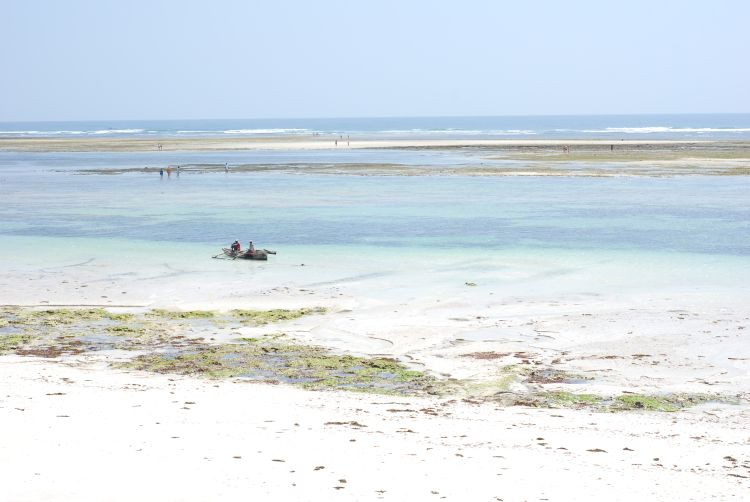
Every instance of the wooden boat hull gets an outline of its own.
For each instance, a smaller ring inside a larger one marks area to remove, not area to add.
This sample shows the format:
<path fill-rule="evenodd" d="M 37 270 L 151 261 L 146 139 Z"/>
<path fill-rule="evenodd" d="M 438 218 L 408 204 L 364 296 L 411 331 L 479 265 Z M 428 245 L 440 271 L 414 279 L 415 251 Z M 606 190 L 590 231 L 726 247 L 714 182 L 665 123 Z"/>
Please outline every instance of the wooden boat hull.
<path fill-rule="evenodd" d="M 263 261 L 267 261 L 269 252 L 266 250 L 260 250 L 256 249 L 252 254 L 245 252 L 235 252 L 228 248 L 222 248 L 225 257 L 233 259 L 259 260 Z M 271 254 L 276 254 L 272 252 Z"/>

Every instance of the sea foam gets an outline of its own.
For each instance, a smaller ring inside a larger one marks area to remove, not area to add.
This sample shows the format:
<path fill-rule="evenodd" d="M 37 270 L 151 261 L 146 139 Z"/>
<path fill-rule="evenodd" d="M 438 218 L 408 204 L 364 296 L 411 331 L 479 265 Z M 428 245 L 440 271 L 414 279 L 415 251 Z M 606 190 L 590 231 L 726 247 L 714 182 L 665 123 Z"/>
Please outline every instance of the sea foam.
<path fill-rule="evenodd" d="M 374 131 L 375 134 L 406 134 L 439 135 L 471 135 L 475 136 L 482 135 L 534 135 L 538 132 L 531 130 L 514 129 L 500 130 L 461 129 L 409 129 L 407 130 L 392 130 Z"/>
<path fill-rule="evenodd" d="M 31 130 L 20 130 L 4 131 L 0 130 L 0 135 L 38 136 L 56 136 L 63 135 L 67 136 L 82 135 L 96 135 L 119 134 L 136 134 L 145 133 L 144 129 L 103 129 L 99 130 L 53 130 L 49 131 Z"/>
<path fill-rule="evenodd" d="M 717 132 L 721 133 L 744 132 L 750 132 L 750 128 L 712 128 L 708 127 L 698 128 L 685 127 L 679 128 L 664 126 L 649 126 L 647 127 L 609 127 L 602 129 L 583 130 L 580 132 L 591 133 L 613 133 L 636 134 L 667 133 L 706 133 Z"/>
<path fill-rule="evenodd" d="M 292 128 L 270 128 L 266 129 L 238 129 L 224 130 L 223 133 L 226 134 L 296 134 L 307 133 L 312 132 L 308 129 Z"/>

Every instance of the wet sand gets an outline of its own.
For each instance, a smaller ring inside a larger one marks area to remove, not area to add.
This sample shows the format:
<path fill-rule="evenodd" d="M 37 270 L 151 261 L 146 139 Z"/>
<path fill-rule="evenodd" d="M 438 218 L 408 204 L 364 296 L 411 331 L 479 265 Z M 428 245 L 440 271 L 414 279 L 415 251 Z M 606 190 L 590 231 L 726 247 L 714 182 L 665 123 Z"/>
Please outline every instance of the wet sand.
<path fill-rule="evenodd" d="M 322 136 L 263 136 L 265 137 L 139 138 L 18 138 L 0 137 L 0 151 L 35 152 L 101 152 L 105 151 L 126 152 L 158 151 L 158 145 L 162 145 L 162 151 L 203 151 L 319 149 L 334 149 L 339 150 L 369 148 L 477 148 L 498 147 L 519 150 L 529 148 L 535 150 L 551 148 L 561 151 L 562 146 L 570 146 L 572 150 L 583 147 L 608 151 L 613 147 L 618 150 L 640 150 L 657 148 L 682 149 L 693 147 L 712 150 L 732 148 L 748 151 L 750 142 L 743 142 L 652 140 L 553 140 L 467 139 L 388 139 L 358 138 L 350 141 L 348 147 L 346 141 Z"/>
<path fill-rule="evenodd" d="M 736 159 L 692 158 L 665 160 L 639 160 L 579 161 L 564 159 L 549 159 L 538 153 L 533 156 L 525 155 L 523 159 L 510 158 L 502 165 L 489 165 L 479 161 L 458 166 L 424 165 L 411 165 L 380 163 L 315 163 L 233 164 L 229 170 L 232 174 L 245 173 L 265 173 L 269 172 L 297 174 L 375 176 L 470 176 L 475 177 L 498 176 L 534 176 L 599 177 L 639 176 L 652 177 L 687 176 L 750 176 L 750 159 Z M 76 174 L 91 175 L 141 174 L 152 176 L 162 169 L 171 168 L 169 175 L 177 173 L 176 166 L 167 166 L 136 168 L 101 168 L 76 170 Z M 180 164 L 180 172 L 186 174 L 225 173 L 224 164 L 188 164 Z"/>
<path fill-rule="evenodd" d="M 459 151 L 466 154 L 467 160 L 463 165 L 412 165 L 356 162 L 263 164 L 239 163 L 230 166 L 231 172 L 258 172 L 269 171 L 320 174 L 382 175 L 405 176 L 586 176 L 601 177 L 624 176 L 672 176 L 695 175 L 750 176 L 750 142 L 736 141 L 692 141 L 628 140 L 615 142 L 608 140 L 420 140 L 416 139 L 400 140 L 359 139 L 334 146 L 333 139 L 320 137 L 279 136 L 258 138 L 177 138 L 150 139 L 134 138 L 0 138 L 0 151 L 27 152 L 154 152 L 161 143 L 164 152 L 226 152 L 286 150 L 290 151 L 323 150 L 334 152 L 362 149 L 395 149 Z M 165 163 L 147 168 L 103 169 L 86 169 L 78 172 L 84 174 L 152 173 L 169 165 Z M 214 164 L 181 164 L 182 172 L 201 172 L 224 171 L 224 163 Z"/>

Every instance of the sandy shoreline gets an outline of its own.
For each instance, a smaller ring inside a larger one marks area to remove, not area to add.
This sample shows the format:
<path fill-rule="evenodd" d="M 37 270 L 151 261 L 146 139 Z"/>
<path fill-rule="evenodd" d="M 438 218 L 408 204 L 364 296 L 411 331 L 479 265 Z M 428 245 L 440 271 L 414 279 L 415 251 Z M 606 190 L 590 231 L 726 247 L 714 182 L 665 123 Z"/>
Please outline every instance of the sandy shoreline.
<path fill-rule="evenodd" d="M 2 304 L 100 304 L 119 314 L 157 307 L 199 309 L 327 307 L 326 313 L 263 326 L 236 326 L 222 322 L 189 336 L 211 336 L 218 343 L 282 332 L 297 342 L 324 346 L 339 354 L 397 358 L 410 368 L 465 382 L 463 390 L 443 395 L 386 395 L 304 390 L 284 384 L 270 385 L 234 378 L 212 379 L 111 368 L 111 363 L 129 357 L 126 351 L 84 352 L 52 357 L 0 355 L 0 418 L 5 426 L 0 457 L 12 482 L 5 488 L 12 500 L 130 500 L 134 498 L 182 500 L 281 495 L 290 500 L 420 500 L 435 497 L 462 501 L 469 486 L 474 500 L 637 500 L 732 500 L 750 487 L 750 444 L 745 426 L 750 415 L 750 361 L 744 340 L 748 317 L 743 293 L 720 285 L 715 277 L 704 285 L 672 286 L 666 289 L 568 294 L 545 287 L 548 293 L 497 291 L 490 287 L 460 285 L 414 296 L 413 290 L 385 286 L 391 278 L 317 279 L 312 283 L 280 281 L 279 267 L 255 270 L 252 288 L 241 278 L 231 278 L 232 264 L 208 262 L 218 273 L 200 267 L 177 274 L 168 266 L 133 269 L 113 256 L 111 263 L 97 262 L 24 265 L 4 274 Z M 538 391 L 604 395 L 638 393 L 645 395 L 707 393 L 728 397 L 734 403 L 711 401 L 674 412 L 639 410 L 607 412 L 565 402 L 529 407 L 522 400 Z M 530 379 L 525 372 L 510 386 L 506 368 L 521 365 L 545 375 L 580 375 L 591 380 L 560 382 Z M 401 280 L 420 284 L 433 270 L 427 269 Z M 139 483 L 117 484 L 124 472 Z M 317 275 L 314 261 L 303 269 Z M 581 285 L 588 292 L 594 283 L 584 279 Z"/>
<path fill-rule="evenodd" d="M 158 145 L 162 145 L 162 151 L 221 151 L 244 150 L 301 150 L 324 149 L 338 150 L 380 148 L 461 148 L 465 147 L 538 148 L 570 146 L 603 148 L 609 151 L 611 144 L 616 148 L 628 148 L 669 147 L 682 148 L 689 145 L 695 145 L 704 148 L 749 148 L 750 142 L 677 140 L 590 140 L 572 139 L 568 140 L 528 139 L 519 140 L 503 139 L 358 139 L 350 141 L 348 147 L 346 141 L 325 137 L 273 136 L 258 138 L 237 137 L 225 138 L 96 138 L 16 138 L 0 137 L 0 151 L 37 152 L 102 152 L 107 151 L 122 152 L 158 151 Z"/>
<path fill-rule="evenodd" d="M 6 482 L 3 487 L 6 500 L 199 500 L 282 497 L 286 500 L 465 500 L 468 489 L 472 500 L 740 500 L 747 491 L 750 448 L 747 438 L 748 409 L 708 405 L 673 414 L 600 414 L 581 411 L 498 407 L 451 400 L 386 397 L 345 393 L 312 393 L 279 386 L 226 382 L 207 382 L 194 379 L 80 368 L 65 364 L 6 357 L 0 367 L 1 413 L 4 433 L 0 448 Z"/>
<path fill-rule="evenodd" d="M 78 174 L 150 174 L 180 164 L 183 173 L 223 172 L 225 159 L 219 154 L 248 152 L 247 160 L 230 162 L 229 169 L 234 173 L 277 172 L 304 174 L 403 176 L 573 176 L 600 177 L 633 176 L 684 176 L 691 175 L 750 176 L 750 142 L 744 141 L 601 140 L 473 140 L 394 140 L 360 139 L 334 146 L 332 139 L 317 137 L 279 136 L 258 138 L 172 138 L 154 139 L 132 138 L 0 138 L 0 152 L 123 153 L 149 152 L 157 157 L 149 160 L 149 167 L 99 168 L 77 170 Z M 423 151 L 464 156 L 463 162 L 447 165 L 431 165 L 427 159 L 420 163 L 355 162 L 347 159 L 346 152 L 377 150 Z M 341 156 L 318 161 L 278 163 L 251 163 L 253 152 L 297 152 L 312 151 Z M 189 162 L 190 154 L 218 154 L 216 164 Z M 159 163 L 158 154 L 171 154 L 170 160 Z M 175 159 L 174 154 L 186 153 L 186 160 Z M 163 145 L 160 152 L 156 145 Z"/>

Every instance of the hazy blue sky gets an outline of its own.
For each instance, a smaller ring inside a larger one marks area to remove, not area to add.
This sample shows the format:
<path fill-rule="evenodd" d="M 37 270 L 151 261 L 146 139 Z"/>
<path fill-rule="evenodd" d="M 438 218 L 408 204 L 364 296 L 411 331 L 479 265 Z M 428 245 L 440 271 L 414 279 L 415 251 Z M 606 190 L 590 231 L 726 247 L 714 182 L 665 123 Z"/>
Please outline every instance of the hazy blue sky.
<path fill-rule="evenodd" d="M 1 0 L 0 23 L 0 120 L 42 120 L 301 117 L 364 116 L 750 112 L 750 1 L 605 1 L 434 1 L 282 1 L 189 1 Z"/>

